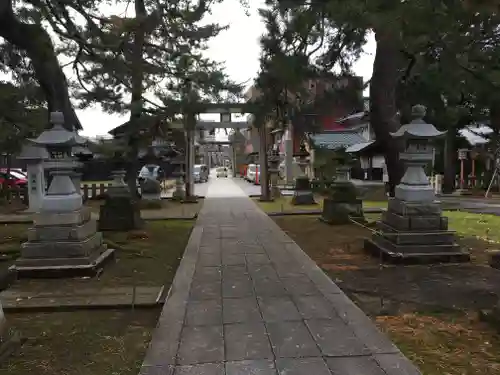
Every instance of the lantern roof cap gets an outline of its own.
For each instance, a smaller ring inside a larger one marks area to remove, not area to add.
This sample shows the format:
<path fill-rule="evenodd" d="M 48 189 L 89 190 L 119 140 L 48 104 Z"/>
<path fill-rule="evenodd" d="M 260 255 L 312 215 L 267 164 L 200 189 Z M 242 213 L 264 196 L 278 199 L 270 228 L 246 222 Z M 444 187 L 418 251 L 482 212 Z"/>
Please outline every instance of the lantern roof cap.
<path fill-rule="evenodd" d="M 402 126 L 397 131 L 389 134 L 394 138 L 410 139 L 430 139 L 439 137 L 444 135 L 447 131 L 440 131 L 432 124 L 426 123 L 423 119 L 426 114 L 426 107 L 422 105 L 415 105 L 412 109 L 412 116 L 413 120 L 409 123 Z"/>
<path fill-rule="evenodd" d="M 47 151 L 44 147 L 40 147 L 33 144 L 29 139 L 28 142 L 22 145 L 22 148 L 20 154 L 17 158 L 17 159 L 22 160 L 38 160 L 49 159 L 49 155 Z"/>
<path fill-rule="evenodd" d="M 75 133 L 64 128 L 64 116 L 62 112 L 52 112 L 50 115 L 50 121 L 52 125 L 51 129 L 46 130 L 39 135 L 36 139 L 32 140 L 33 143 L 40 146 L 55 146 L 59 145 L 61 146 L 65 145 L 69 146 L 73 146 L 78 144 Z"/>

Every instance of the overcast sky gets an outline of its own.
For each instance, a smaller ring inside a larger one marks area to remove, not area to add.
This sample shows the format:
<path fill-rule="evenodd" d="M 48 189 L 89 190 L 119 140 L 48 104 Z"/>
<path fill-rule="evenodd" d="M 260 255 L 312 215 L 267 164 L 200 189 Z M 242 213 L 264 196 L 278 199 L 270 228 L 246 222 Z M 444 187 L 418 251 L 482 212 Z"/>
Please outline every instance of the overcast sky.
<path fill-rule="evenodd" d="M 257 9 L 263 5 L 264 1 L 260 0 L 251 0 L 252 8 L 249 16 L 245 15 L 244 11 L 236 0 L 225 0 L 224 2 L 214 7 L 209 19 L 222 24 L 229 24 L 230 28 L 211 41 L 210 48 L 207 52 L 209 57 L 220 62 L 225 62 L 227 72 L 233 80 L 240 83 L 247 81 L 251 84 L 259 69 L 259 58 L 260 48 L 258 40 L 265 30 L 263 23 L 257 13 Z M 126 121 L 128 116 L 109 115 L 96 108 L 91 109 L 79 110 L 77 112 L 83 127 L 82 135 L 93 136 L 105 135 L 108 131 Z M 365 48 L 365 52 L 358 62 L 354 65 L 354 72 L 367 80 L 371 77 L 373 60 L 375 49 L 375 41 L 371 36 Z"/>

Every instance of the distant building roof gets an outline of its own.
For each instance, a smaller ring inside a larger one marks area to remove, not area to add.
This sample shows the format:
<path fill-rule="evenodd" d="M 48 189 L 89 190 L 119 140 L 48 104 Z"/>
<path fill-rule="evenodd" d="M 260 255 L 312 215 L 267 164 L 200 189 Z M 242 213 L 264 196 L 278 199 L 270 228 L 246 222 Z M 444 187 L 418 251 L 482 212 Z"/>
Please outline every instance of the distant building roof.
<path fill-rule="evenodd" d="M 313 141 L 314 146 L 319 147 L 324 147 L 333 150 L 343 148 L 347 148 L 353 145 L 361 143 L 365 143 L 368 141 L 363 137 L 356 131 L 344 130 L 339 130 L 337 131 L 332 131 L 314 134 L 312 134 L 308 137 Z"/>
<path fill-rule="evenodd" d="M 371 141 L 367 142 L 355 144 L 347 148 L 346 149 L 345 151 L 349 153 L 355 153 L 365 149 L 369 146 L 375 143 L 375 141 Z"/>
<path fill-rule="evenodd" d="M 464 128 L 459 130 L 460 135 L 466 139 L 469 144 L 473 146 L 476 145 L 485 144 L 489 142 L 488 135 L 494 131 L 490 127 L 485 124 L 478 124 L 476 125 L 469 125 Z"/>

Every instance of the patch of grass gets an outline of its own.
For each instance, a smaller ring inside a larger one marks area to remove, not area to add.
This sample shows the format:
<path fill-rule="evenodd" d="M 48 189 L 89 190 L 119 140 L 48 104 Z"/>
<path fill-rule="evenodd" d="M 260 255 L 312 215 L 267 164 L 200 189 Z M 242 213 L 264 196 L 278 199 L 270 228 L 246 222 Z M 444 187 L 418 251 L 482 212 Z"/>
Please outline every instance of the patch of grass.
<path fill-rule="evenodd" d="M 386 201 L 365 201 L 364 199 L 363 203 L 363 207 L 366 208 L 387 208 L 388 202 Z"/>
<path fill-rule="evenodd" d="M 500 374 L 500 338 L 490 327 L 478 321 L 477 317 L 471 315 L 455 314 L 437 314 L 413 313 L 396 316 L 380 316 L 376 318 L 377 325 L 387 333 L 404 354 L 420 368 L 424 375 L 470 375 L 474 374 L 491 375 Z"/>
<path fill-rule="evenodd" d="M 275 212 L 282 212 L 303 211 L 322 210 L 323 198 L 319 197 L 315 197 L 317 204 L 313 205 L 292 205 L 292 197 L 285 196 L 287 197 L 282 197 L 271 202 L 261 202 L 258 198 L 254 198 L 255 203 L 266 213 Z"/>
<path fill-rule="evenodd" d="M 5 262 L 0 263 L 0 266 L 5 267 L 9 266 L 14 258 L 18 256 L 22 243 L 27 241 L 27 232 L 30 225 L 28 224 L 0 224 L 0 260 L 4 260 Z"/>
<path fill-rule="evenodd" d="M 19 375 L 77 375 L 137 375 L 150 340 L 152 331 L 156 325 L 160 309 L 152 310 L 120 311 L 85 311 L 31 314 L 6 314 L 8 322 L 28 340 L 19 351 L 0 366 L 0 375 L 14 374 Z"/>
<path fill-rule="evenodd" d="M 498 229 L 500 226 L 500 217 L 494 215 L 470 213 L 459 211 L 446 211 L 445 214 L 449 220 L 449 226 L 459 234 L 465 236 L 474 237 L 486 241 L 500 242 L 500 233 Z"/>
<path fill-rule="evenodd" d="M 99 277 L 66 279 L 63 283 L 56 279 L 20 279 L 15 284 L 16 289 L 34 292 L 52 290 L 62 292 L 69 291 L 80 288 L 93 288 L 131 286 L 159 286 L 164 285 L 167 290 L 172 281 L 190 235 L 194 222 L 181 220 L 147 221 L 144 230 L 128 232 L 104 232 L 105 240 L 109 247 L 117 247 L 115 260 L 105 265 L 102 273 Z"/>
<path fill-rule="evenodd" d="M 286 196 L 275 200 L 271 202 L 261 202 L 258 197 L 253 199 L 259 207 L 266 213 L 275 212 L 282 212 L 305 211 L 322 210 L 323 206 L 323 197 L 318 196 L 314 197 L 317 203 L 316 205 L 292 205 L 292 197 Z M 363 201 L 363 205 L 366 209 L 367 207 L 386 208 L 387 206 L 387 201 Z"/>

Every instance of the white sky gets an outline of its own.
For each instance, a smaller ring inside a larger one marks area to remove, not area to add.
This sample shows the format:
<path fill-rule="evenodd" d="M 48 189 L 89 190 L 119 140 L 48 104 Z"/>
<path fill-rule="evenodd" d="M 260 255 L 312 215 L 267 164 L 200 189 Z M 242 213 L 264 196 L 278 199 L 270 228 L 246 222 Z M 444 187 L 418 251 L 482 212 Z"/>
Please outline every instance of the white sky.
<path fill-rule="evenodd" d="M 211 41 L 207 55 L 216 61 L 225 62 L 227 72 L 233 80 L 239 83 L 245 82 L 252 83 L 259 69 L 259 58 L 260 48 L 258 40 L 266 29 L 257 12 L 258 7 L 263 7 L 264 0 L 251 0 L 252 8 L 248 17 L 237 0 L 226 0 L 222 3 L 214 6 L 210 20 L 222 24 L 229 24 L 230 28 Z M 104 113 L 97 107 L 84 110 L 76 110 L 83 127 L 82 135 L 91 137 L 105 135 L 111 129 L 126 121 L 128 116 L 111 115 Z M 374 39 L 371 35 L 365 47 L 365 53 L 354 66 L 354 72 L 366 80 L 371 77 L 375 45 Z"/>

